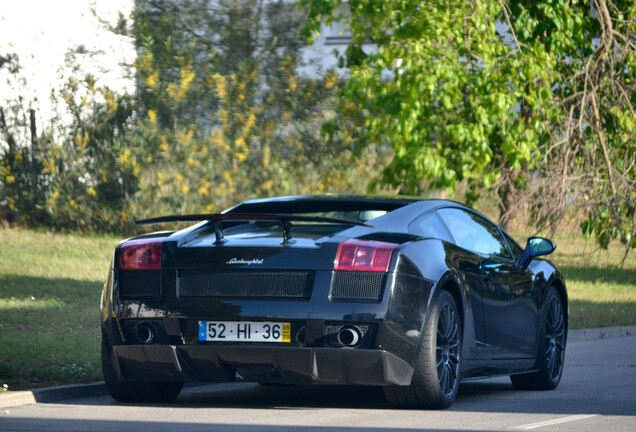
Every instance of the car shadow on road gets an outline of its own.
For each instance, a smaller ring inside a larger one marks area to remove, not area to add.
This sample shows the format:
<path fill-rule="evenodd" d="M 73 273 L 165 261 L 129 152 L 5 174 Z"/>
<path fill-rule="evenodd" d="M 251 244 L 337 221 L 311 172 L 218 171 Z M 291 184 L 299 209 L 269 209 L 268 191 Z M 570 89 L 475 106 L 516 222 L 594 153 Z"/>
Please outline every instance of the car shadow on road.
<path fill-rule="evenodd" d="M 124 406 L 153 406 L 171 408 L 213 408 L 289 410 L 352 409 L 391 410 L 394 409 L 385 401 L 382 389 L 378 387 L 332 386 L 306 386 L 262 385 L 251 383 L 232 383 L 228 384 L 213 384 L 197 387 L 192 387 L 184 391 L 175 402 L 166 405 L 144 404 L 120 404 Z M 519 391 L 514 389 L 507 377 L 475 382 L 462 383 L 455 402 L 448 411 L 498 413 L 552 414 L 574 415 L 579 414 L 622 415 L 635 415 L 631 401 L 615 401 L 611 403 L 600 403 L 587 397 L 582 399 L 569 397 L 572 390 L 560 392 L 558 388 L 553 391 Z M 101 398 L 88 403 L 97 405 L 104 404 L 104 399 L 113 405 L 118 403 L 109 398 Z M 576 387 L 575 383 L 565 384 Z"/>

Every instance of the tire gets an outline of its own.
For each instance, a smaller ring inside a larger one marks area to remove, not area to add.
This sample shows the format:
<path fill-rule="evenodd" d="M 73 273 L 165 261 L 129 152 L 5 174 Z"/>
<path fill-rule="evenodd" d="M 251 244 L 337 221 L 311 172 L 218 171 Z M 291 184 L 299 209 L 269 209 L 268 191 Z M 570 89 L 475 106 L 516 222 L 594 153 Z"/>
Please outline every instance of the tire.
<path fill-rule="evenodd" d="M 540 326 L 540 336 L 538 346 L 537 361 L 535 366 L 538 371 L 531 373 L 516 375 L 511 375 L 511 382 L 516 389 L 523 390 L 552 390 L 557 387 L 561 379 L 563 371 L 567 330 L 567 321 L 561 297 L 555 288 L 551 287 L 548 292 L 544 307 L 541 314 Z"/>
<path fill-rule="evenodd" d="M 109 392 L 114 399 L 120 402 L 137 402 L 160 403 L 166 403 L 174 401 L 178 396 L 183 386 L 183 382 L 169 382 L 123 381 L 118 377 L 113 363 L 112 348 L 102 339 L 102 366 L 103 374 L 106 386 Z"/>
<path fill-rule="evenodd" d="M 385 398 L 393 406 L 399 408 L 410 408 L 443 409 L 450 407 L 454 401 L 459 387 L 462 338 L 460 315 L 456 304 L 451 294 L 446 291 L 441 291 L 430 314 L 425 323 L 412 381 L 409 386 L 396 386 L 384 387 Z"/>

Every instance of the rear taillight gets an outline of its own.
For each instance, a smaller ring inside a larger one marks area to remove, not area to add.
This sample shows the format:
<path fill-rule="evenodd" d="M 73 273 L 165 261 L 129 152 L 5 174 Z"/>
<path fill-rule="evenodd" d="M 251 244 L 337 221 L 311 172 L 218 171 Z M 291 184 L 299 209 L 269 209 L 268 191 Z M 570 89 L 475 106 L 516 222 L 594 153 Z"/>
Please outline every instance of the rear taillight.
<path fill-rule="evenodd" d="M 119 250 L 119 269 L 156 269 L 161 268 L 162 244 L 163 238 L 154 238 L 152 239 L 146 239 L 134 240 L 124 243 Z"/>
<path fill-rule="evenodd" d="M 345 271 L 359 271 L 382 272 L 388 271 L 393 249 L 399 245 L 385 242 L 362 240 L 352 239 L 340 244 L 338 250 L 334 269 Z"/>

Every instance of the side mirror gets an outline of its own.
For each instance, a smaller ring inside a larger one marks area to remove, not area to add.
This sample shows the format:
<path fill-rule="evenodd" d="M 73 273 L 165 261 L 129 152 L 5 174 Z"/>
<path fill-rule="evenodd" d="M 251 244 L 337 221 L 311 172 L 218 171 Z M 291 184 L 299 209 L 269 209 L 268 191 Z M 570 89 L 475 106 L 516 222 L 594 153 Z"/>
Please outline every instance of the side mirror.
<path fill-rule="evenodd" d="M 534 257 L 551 254 L 556 248 L 555 243 L 547 239 L 539 237 L 533 237 L 528 239 L 525 249 L 517 261 L 515 267 L 521 269 L 526 267 Z"/>
<path fill-rule="evenodd" d="M 556 248 L 555 243 L 550 240 L 543 238 L 538 237 L 528 238 L 526 249 L 529 250 L 530 255 L 532 258 L 538 256 L 551 254 Z"/>

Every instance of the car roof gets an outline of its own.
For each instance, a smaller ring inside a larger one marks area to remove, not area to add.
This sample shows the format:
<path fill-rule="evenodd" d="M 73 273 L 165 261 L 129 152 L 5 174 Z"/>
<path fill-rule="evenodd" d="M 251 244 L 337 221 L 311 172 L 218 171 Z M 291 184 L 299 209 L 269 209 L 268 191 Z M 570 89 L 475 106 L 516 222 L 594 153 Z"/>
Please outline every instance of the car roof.
<path fill-rule="evenodd" d="M 222 213 L 308 213 L 340 211 L 382 210 L 391 211 L 421 200 L 420 198 L 396 196 L 392 197 L 383 196 L 361 195 L 331 194 L 322 194 L 320 195 L 303 195 L 285 196 L 248 200 L 227 210 Z"/>
<path fill-rule="evenodd" d="M 420 197 L 393 196 L 355 195 L 339 194 L 324 194 L 320 195 L 304 195 L 284 196 L 249 200 L 239 204 L 222 213 L 290 213 L 295 214 L 346 211 L 383 210 L 390 213 L 380 218 L 384 221 L 394 223 L 398 222 L 398 225 L 405 224 L 401 229 L 406 229 L 406 225 L 415 218 L 424 213 L 435 208 L 444 207 L 451 207 L 468 208 L 463 205 L 449 200 L 418 198 Z"/>

